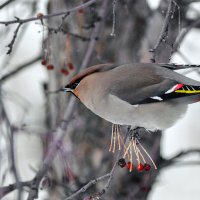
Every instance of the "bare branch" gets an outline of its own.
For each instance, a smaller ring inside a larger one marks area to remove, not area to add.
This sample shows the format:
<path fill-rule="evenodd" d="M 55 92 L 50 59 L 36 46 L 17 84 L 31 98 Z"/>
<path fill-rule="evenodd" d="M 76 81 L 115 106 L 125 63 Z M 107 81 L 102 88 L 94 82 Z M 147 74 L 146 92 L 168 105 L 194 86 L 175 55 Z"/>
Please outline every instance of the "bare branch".
<path fill-rule="evenodd" d="M 161 167 L 162 168 L 168 167 L 174 164 L 178 158 L 180 158 L 189 154 L 193 154 L 196 153 L 200 154 L 200 149 L 189 149 L 191 150 L 183 151 L 182 151 L 177 154 L 171 158 L 169 159 L 163 159 L 161 162 L 159 170 L 160 169 L 161 171 Z"/>
<path fill-rule="evenodd" d="M 92 186 L 94 185 L 98 182 L 103 180 L 109 177 L 110 177 L 111 173 L 107 173 L 109 174 L 106 174 L 102 176 L 97 178 L 90 181 L 76 192 L 70 196 L 64 199 L 66 200 L 70 200 L 82 193 L 83 193 Z"/>
<path fill-rule="evenodd" d="M 18 190 L 18 196 L 17 200 L 20 200 L 21 198 L 21 187 L 19 179 L 19 177 L 16 166 L 15 161 L 15 157 L 14 140 L 14 129 L 11 124 L 8 117 L 4 107 L 4 105 L 2 101 L 2 94 L 0 90 L 1 99 L 0 102 L 1 105 L 2 115 L 3 120 L 5 120 L 6 125 L 10 135 L 9 134 L 10 146 L 10 150 L 11 164 L 11 168 L 15 178 L 16 182 L 16 187 Z"/>
<path fill-rule="evenodd" d="M 56 13 L 45 15 L 43 15 L 39 17 L 33 17 L 25 19 L 19 19 L 8 21 L 0 21 L 0 24 L 8 25 L 13 24 L 19 23 L 23 24 L 31 21 L 35 21 L 43 19 L 48 19 L 48 18 L 60 16 L 68 14 L 72 12 L 74 12 L 80 9 L 83 9 L 95 3 L 98 0 L 91 0 L 87 2 L 75 7 L 63 12 Z"/>
<path fill-rule="evenodd" d="M 18 25 L 14 33 L 12 40 L 8 45 L 9 49 L 7 53 L 8 54 L 10 54 L 12 51 L 14 43 L 17 37 L 17 35 L 22 24 L 32 21 L 39 20 L 43 23 L 43 19 L 46 19 L 52 17 L 60 16 L 64 15 L 62 19 L 64 22 L 64 20 L 70 13 L 71 12 L 78 11 L 76 10 L 82 9 L 96 2 L 98 0 L 91 0 L 86 3 L 80 5 L 74 8 L 68 10 L 68 11 L 52 14 L 47 15 L 43 15 L 43 14 L 36 17 L 34 17 L 26 19 L 21 19 L 15 16 L 16 20 L 4 22 L 0 22 L 0 24 L 3 24 L 8 25 L 18 23 Z M 62 27 L 62 23 L 61 25 L 60 29 Z"/>
<path fill-rule="evenodd" d="M 190 30 L 191 32 L 191 29 L 199 25 L 200 25 L 200 18 L 196 20 L 184 30 L 181 34 L 177 39 L 173 47 L 173 52 L 172 53 L 176 51 L 179 47 L 181 43 L 185 37 L 189 32 Z"/>
<path fill-rule="evenodd" d="M 184 0 L 183 2 L 186 4 L 195 3 L 196 2 L 200 2 L 200 0 Z"/>
<path fill-rule="evenodd" d="M 0 4 L 0 9 L 1 9 L 8 5 L 9 4 L 15 0 L 8 0 L 5 2 L 1 5 Z"/>
<path fill-rule="evenodd" d="M 169 63 L 160 63 L 161 66 L 164 67 L 174 70 L 184 69 L 193 68 L 200 68 L 200 65 L 190 64 L 185 64 L 187 65 L 181 64 L 177 64 L 173 63 L 167 64 Z"/>
<path fill-rule="evenodd" d="M 100 8 L 98 15 L 100 17 L 101 21 L 95 23 L 95 27 L 92 32 L 90 38 L 91 40 L 89 44 L 83 60 L 81 65 L 80 70 L 84 69 L 88 64 L 94 52 L 94 49 L 99 38 L 99 36 L 101 32 L 101 28 L 103 24 L 103 18 L 105 17 L 108 5 L 108 0 L 104 0 L 102 7 L 103 8 Z"/>
<path fill-rule="evenodd" d="M 81 39 L 83 41 L 90 41 L 90 38 L 89 37 L 85 37 L 77 34 L 75 33 L 73 33 L 64 29 L 63 27 L 59 28 L 61 27 L 55 28 L 48 27 L 49 32 L 53 33 L 51 32 L 56 33 L 61 32 L 65 34 L 69 34 L 71 36 L 75 38 Z"/>
<path fill-rule="evenodd" d="M 100 197 L 108 190 L 112 179 L 114 174 L 114 172 L 117 166 L 117 164 L 121 155 L 123 151 L 123 147 L 118 153 L 117 158 L 116 156 L 116 160 L 110 172 L 111 173 L 108 173 L 96 179 L 89 181 L 90 182 L 86 184 L 86 185 L 81 188 L 76 192 L 70 196 L 65 199 L 66 200 L 70 200 L 77 196 L 81 193 L 85 192 L 88 189 L 93 185 L 100 181 L 105 180 L 103 179 L 109 178 L 104 188 L 100 193 L 99 191 L 96 195 L 95 193 L 96 197 Z M 124 139 L 124 145 L 126 142 L 126 140 L 129 133 L 129 129 L 128 128 L 125 136 Z"/>
<path fill-rule="evenodd" d="M 14 70 L 5 75 L 0 79 L 0 83 L 3 83 L 8 80 L 13 76 L 20 72 L 26 68 L 30 66 L 36 62 L 41 59 L 41 55 L 40 55 L 36 57 L 32 59 L 32 60 L 22 64 L 23 65 L 17 66 L 16 66 Z"/>
<path fill-rule="evenodd" d="M 23 38 L 24 34 L 26 34 L 26 31 L 28 27 L 28 23 L 24 25 L 23 24 L 23 29 L 21 29 L 17 36 L 17 40 L 15 42 L 15 50 L 16 52 L 19 45 L 20 43 L 21 45 L 21 41 Z M 2 58 L 2 61 L 1 66 L 3 67 L 7 66 L 7 64 L 11 61 L 12 57 L 14 54 L 10 54 L 9 56 L 6 56 Z M 34 0 L 32 3 L 33 10 L 32 8 L 30 15 L 29 13 L 29 17 L 30 16 L 36 12 L 34 4 Z"/>
<path fill-rule="evenodd" d="M 8 46 L 9 50 L 8 49 L 7 54 L 10 54 L 12 51 L 14 43 L 17 37 L 17 35 L 22 24 L 20 23 L 19 23 L 15 31 L 14 30 L 14 34 L 13 37 L 11 41 L 8 45 L 7 48 Z"/>
<path fill-rule="evenodd" d="M 17 189 L 17 183 L 12 183 L 14 184 L 11 184 L 7 186 L 0 187 L 0 200 L 2 198 L 9 193 Z M 23 182 L 19 182 L 21 188 L 22 187 L 30 187 L 32 181 L 27 181 Z"/>
<path fill-rule="evenodd" d="M 155 45 L 153 49 L 150 49 L 151 54 L 152 52 L 151 62 L 155 63 L 156 62 L 155 55 L 156 57 L 156 52 L 159 46 L 162 42 L 164 40 L 166 40 L 168 29 L 170 19 L 173 15 L 174 14 L 172 10 L 172 7 L 174 3 L 174 0 L 170 0 L 169 6 L 168 7 L 167 12 L 163 25 L 161 32 L 156 44 Z"/>

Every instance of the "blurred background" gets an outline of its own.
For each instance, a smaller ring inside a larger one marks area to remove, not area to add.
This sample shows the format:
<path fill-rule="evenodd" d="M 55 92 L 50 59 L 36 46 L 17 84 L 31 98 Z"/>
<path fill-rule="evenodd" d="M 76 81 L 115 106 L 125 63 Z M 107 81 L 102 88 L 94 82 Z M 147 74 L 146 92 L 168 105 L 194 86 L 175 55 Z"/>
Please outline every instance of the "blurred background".
<path fill-rule="evenodd" d="M 61 123 L 66 120 L 64 116 L 67 111 L 72 108 L 71 114 L 67 121 L 67 128 L 59 144 L 56 155 L 47 172 L 40 183 L 38 194 L 38 199 L 47 199 L 51 200 L 64 199 L 68 197 L 91 180 L 109 173 L 115 161 L 116 154 L 109 153 L 109 148 L 112 124 L 101 119 L 85 108 L 80 102 L 70 95 L 57 92 L 60 87 L 64 85 L 80 70 L 95 64 L 113 62 L 117 63 L 146 62 L 151 62 L 152 54 L 148 51 L 155 46 L 161 33 L 168 7 L 171 1 L 165 0 L 98 0 L 85 8 L 80 8 L 68 14 L 22 23 L 16 35 L 18 23 L 7 24 L 5 21 L 38 17 L 51 13 L 59 13 L 75 7 L 88 1 L 80 0 L 16 0 L 10 1 L 0 0 L 0 95 L 0 184 L 0 199 L 7 200 L 19 199 L 18 190 L 12 190 L 18 186 L 6 187 L 11 184 L 16 183 L 16 174 L 20 183 L 32 180 L 41 168 L 57 133 Z M 109 189 L 102 197 L 102 199 L 111 200 L 147 199 L 152 200 L 164 199 L 199 200 L 200 194 L 199 180 L 200 176 L 200 132 L 199 114 L 200 110 L 200 104 L 198 103 L 189 106 L 187 113 L 178 123 L 164 132 L 148 133 L 141 133 L 141 143 L 145 146 L 157 165 L 159 169 L 140 173 L 135 170 L 130 173 L 127 169 L 117 167 Z M 155 61 L 161 63 L 200 64 L 199 54 L 200 50 L 200 2 L 196 0 L 175 0 L 171 11 L 173 14 L 169 21 L 167 36 L 161 41 L 155 54 Z M 74 199 L 95 199 L 95 195 L 105 187 L 106 179 L 95 184 L 85 192 L 75 197 Z M 189 77 L 200 80 L 199 69 L 180 70 Z M 30 187 L 23 187 L 20 199 L 28 199 Z M 126 126 L 122 131 L 125 135 Z M 73 101 L 73 107 L 68 106 Z M 1 7 L 5 2 L 9 4 Z M 11 50 L 10 54 L 6 53 Z"/>

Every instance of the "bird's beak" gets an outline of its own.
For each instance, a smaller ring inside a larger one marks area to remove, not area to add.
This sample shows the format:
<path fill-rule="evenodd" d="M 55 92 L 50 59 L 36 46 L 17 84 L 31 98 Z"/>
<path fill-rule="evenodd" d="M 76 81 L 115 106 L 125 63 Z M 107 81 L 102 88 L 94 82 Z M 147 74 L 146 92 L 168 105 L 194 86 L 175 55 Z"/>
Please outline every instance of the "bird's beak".
<path fill-rule="evenodd" d="M 72 89 L 68 88 L 64 88 L 66 87 L 62 88 L 61 87 L 60 91 L 65 92 L 72 92 Z"/>

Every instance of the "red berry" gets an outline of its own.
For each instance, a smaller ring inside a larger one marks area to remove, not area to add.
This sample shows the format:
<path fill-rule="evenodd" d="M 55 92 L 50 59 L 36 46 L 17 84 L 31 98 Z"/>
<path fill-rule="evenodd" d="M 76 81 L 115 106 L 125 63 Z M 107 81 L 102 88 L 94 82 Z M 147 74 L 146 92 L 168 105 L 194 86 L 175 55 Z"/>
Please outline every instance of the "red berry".
<path fill-rule="evenodd" d="M 68 66 L 70 70 L 74 70 L 75 67 L 74 66 L 71 62 L 67 64 L 69 65 Z"/>
<path fill-rule="evenodd" d="M 64 74 L 67 75 L 69 75 L 69 71 L 67 70 L 65 70 Z"/>
<path fill-rule="evenodd" d="M 140 163 L 139 165 L 138 163 L 137 169 L 140 173 L 141 172 L 144 170 L 144 165 Z"/>
<path fill-rule="evenodd" d="M 149 192 L 150 190 L 150 188 L 146 186 L 142 186 L 141 189 L 141 191 L 145 192 Z"/>
<path fill-rule="evenodd" d="M 126 166 L 126 162 L 124 158 L 121 158 L 120 160 L 119 158 L 118 165 L 122 168 Z"/>
<path fill-rule="evenodd" d="M 79 8 L 78 13 L 83 14 L 84 12 L 84 10 L 83 9 L 80 9 Z"/>
<path fill-rule="evenodd" d="M 61 73 L 64 73 L 65 71 L 64 67 L 63 69 L 62 67 L 60 70 Z"/>
<path fill-rule="evenodd" d="M 54 65 L 50 64 L 48 65 L 47 66 L 48 71 L 49 70 L 53 70 L 54 69 Z"/>
<path fill-rule="evenodd" d="M 128 162 L 127 165 L 127 169 L 131 171 L 133 170 L 133 164 L 130 162 Z"/>
<path fill-rule="evenodd" d="M 59 71 L 62 73 L 67 76 L 68 74 L 69 76 L 69 71 L 63 68 Z"/>
<path fill-rule="evenodd" d="M 42 65 L 46 65 L 47 63 L 47 62 L 44 58 L 41 62 Z"/>
<path fill-rule="evenodd" d="M 144 169 L 145 171 L 149 171 L 151 168 L 151 166 L 149 164 L 145 163 L 144 165 Z"/>

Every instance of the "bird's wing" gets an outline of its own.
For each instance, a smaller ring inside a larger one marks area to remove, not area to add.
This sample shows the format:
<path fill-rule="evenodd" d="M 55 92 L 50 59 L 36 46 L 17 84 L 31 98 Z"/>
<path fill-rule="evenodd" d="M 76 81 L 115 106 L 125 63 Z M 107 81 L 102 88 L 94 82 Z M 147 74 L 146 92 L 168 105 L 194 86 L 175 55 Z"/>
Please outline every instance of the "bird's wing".
<path fill-rule="evenodd" d="M 116 77 L 116 73 L 119 73 L 118 78 L 113 81 L 110 87 L 110 94 L 111 94 L 131 104 L 131 105 L 152 103 L 156 102 L 160 102 L 170 100 L 178 99 L 178 100 L 182 99 L 187 100 L 185 99 L 195 100 L 194 96 L 199 98 L 200 94 L 200 86 L 196 86 L 196 82 L 193 80 L 183 76 L 178 74 L 176 78 L 176 73 L 170 70 L 171 75 L 166 72 L 162 73 L 162 72 L 157 73 L 157 69 L 149 67 L 136 67 L 132 68 L 124 66 L 124 69 L 117 68 L 113 70 L 112 69 L 114 77 Z M 188 83 L 195 83 L 195 85 L 188 85 Z M 130 71 L 128 74 L 126 70 Z M 184 96 L 185 98 L 179 98 Z M 183 79 L 183 82 L 180 81 Z M 165 73 L 167 74 L 165 77 Z"/>

